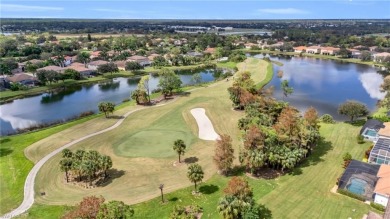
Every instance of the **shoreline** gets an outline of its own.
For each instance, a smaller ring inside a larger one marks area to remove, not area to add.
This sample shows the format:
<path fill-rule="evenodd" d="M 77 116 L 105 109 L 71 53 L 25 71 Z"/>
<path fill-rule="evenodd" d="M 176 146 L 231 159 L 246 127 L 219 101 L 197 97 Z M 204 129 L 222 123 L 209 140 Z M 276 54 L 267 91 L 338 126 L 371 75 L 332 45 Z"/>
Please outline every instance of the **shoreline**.
<path fill-rule="evenodd" d="M 121 71 L 117 73 L 112 74 L 108 73 L 94 77 L 81 80 L 69 80 L 64 82 L 60 82 L 40 87 L 36 87 L 26 90 L 12 91 L 8 90 L 0 92 L 0 105 L 12 102 L 14 100 L 35 96 L 65 88 L 77 85 L 90 84 L 98 83 L 104 81 L 110 80 L 114 78 L 122 77 L 127 78 L 137 78 L 149 74 L 158 72 L 162 69 L 149 68 L 134 72 L 126 71 Z M 209 64 L 202 64 L 183 66 L 170 66 L 166 68 L 176 71 L 186 71 L 201 70 L 210 67 L 211 64 L 215 64 L 218 69 L 218 63 L 211 63 Z"/>
<path fill-rule="evenodd" d="M 251 53 L 261 53 L 279 55 L 299 56 L 312 58 L 323 59 L 333 60 L 343 62 L 358 64 L 368 65 L 376 67 L 384 67 L 384 65 L 379 63 L 376 63 L 372 61 L 365 62 L 360 60 L 361 59 L 349 58 L 340 58 L 336 56 L 329 55 L 311 54 L 306 53 L 286 52 L 277 51 L 265 50 L 260 50 L 244 49 L 240 49 L 241 51 Z"/>

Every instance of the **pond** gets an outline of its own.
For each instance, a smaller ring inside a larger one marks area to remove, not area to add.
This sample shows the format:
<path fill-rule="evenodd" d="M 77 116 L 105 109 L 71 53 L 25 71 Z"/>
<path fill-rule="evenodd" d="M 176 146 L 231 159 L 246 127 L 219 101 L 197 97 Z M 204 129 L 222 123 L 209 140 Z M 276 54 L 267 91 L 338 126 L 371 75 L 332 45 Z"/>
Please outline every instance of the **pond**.
<path fill-rule="evenodd" d="M 376 68 L 367 65 L 347 63 L 331 60 L 310 58 L 306 57 L 277 57 L 275 56 L 270 59 L 283 63 L 283 66 L 274 65 L 274 75 L 267 87 L 274 86 L 274 96 L 278 99 L 286 101 L 300 110 L 304 111 L 311 106 L 317 109 L 320 115 L 326 114 L 330 114 L 337 120 L 347 120 L 348 118 L 337 113 L 337 109 L 339 105 L 347 100 L 356 100 L 367 105 L 370 111 L 374 111 L 379 100 L 385 96 L 385 93 L 380 92 L 379 88 L 383 81 L 382 75 L 378 74 Z M 284 97 L 281 87 L 281 80 L 288 80 L 289 84 L 294 90 L 291 95 Z M 279 71 L 283 71 L 283 75 L 280 79 L 277 74 Z M 255 57 L 262 58 L 264 55 L 255 55 Z"/>
<path fill-rule="evenodd" d="M 18 129 L 23 129 L 37 124 L 48 123 L 52 123 L 58 121 L 63 121 L 79 115 L 84 112 L 91 111 L 98 112 L 97 106 L 99 102 L 108 101 L 118 104 L 130 97 L 130 92 L 136 89 L 140 78 L 117 78 L 107 82 L 96 84 L 89 84 L 74 86 L 65 90 L 49 93 L 45 93 L 37 96 L 14 100 L 15 101 L 0 106 L 0 134 L 5 135 L 14 133 Z M 213 70 L 206 70 L 199 72 L 202 78 L 202 82 L 209 82 L 214 80 Z M 182 71 L 179 75 L 184 85 L 188 85 L 193 84 L 192 75 Z M 156 89 L 159 81 L 158 77 L 151 76 L 150 82 L 150 91 Z"/>

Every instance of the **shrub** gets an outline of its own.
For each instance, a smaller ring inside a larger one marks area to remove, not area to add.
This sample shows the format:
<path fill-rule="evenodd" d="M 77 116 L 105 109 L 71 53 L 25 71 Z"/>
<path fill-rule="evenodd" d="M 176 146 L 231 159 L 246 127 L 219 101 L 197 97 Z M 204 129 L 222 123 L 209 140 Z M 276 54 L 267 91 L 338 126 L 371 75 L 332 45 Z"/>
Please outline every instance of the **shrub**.
<path fill-rule="evenodd" d="M 333 118 L 330 114 L 325 114 L 321 116 L 320 119 L 322 122 L 330 124 L 336 123 L 335 122 Z"/>
<path fill-rule="evenodd" d="M 357 137 L 357 142 L 358 144 L 362 144 L 365 143 L 364 137 L 362 135 L 358 134 Z"/>
<path fill-rule="evenodd" d="M 347 190 L 343 189 L 338 189 L 337 192 L 339 193 L 350 197 L 361 201 L 365 201 L 366 200 L 365 197 L 351 192 Z"/>
<path fill-rule="evenodd" d="M 343 167 L 346 168 L 349 164 L 351 162 L 352 158 L 351 154 L 349 154 L 348 152 L 343 155 L 343 160 L 344 162 Z"/>
<path fill-rule="evenodd" d="M 122 100 L 122 103 L 129 102 L 130 100 L 130 98 L 126 98 Z"/>
<path fill-rule="evenodd" d="M 365 152 L 365 154 L 364 158 L 368 159 L 371 151 L 374 146 L 375 145 L 371 145 Z"/>
<path fill-rule="evenodd" d="M 374 202 L 370 202 L 370 206 L 377 210 L 384 212 L 385 211 L 385 207 L 382 205 Z"/>

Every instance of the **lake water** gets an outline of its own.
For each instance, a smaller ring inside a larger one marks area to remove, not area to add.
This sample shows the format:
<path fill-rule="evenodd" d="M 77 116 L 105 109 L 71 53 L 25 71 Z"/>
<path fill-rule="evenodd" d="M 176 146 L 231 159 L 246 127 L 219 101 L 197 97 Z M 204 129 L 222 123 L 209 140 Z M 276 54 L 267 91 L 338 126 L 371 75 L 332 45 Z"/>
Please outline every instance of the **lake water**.
<path fill-rule="evenodd" d="M 315 107 L 320 114 L 331 114 L 336 120 L 346 120 L 347 118 L 338 114 L 337 109 L 339 105 L 347 100 L 356 100 L 367 105 L 371 111 L 375 111 L 377 102 L 385 96 L 385 93 L 380 92 L 379 88 L 383 81 L 382 75 L 378 74 L 376 68 L 366 65 L 347 63 L 343 63 L 338 61 L 303 57 L 271 57 L 272 60 L 276 60 L 283 63 L 283 66 L 274 65 L 274 76 L 268 86 L 274 86 L 274 96 L 278 99 L 283 99 L 302 111 L 311 106 Z M 293 87 L 294 92 L 286 98 L 281 89 L 281 80 L 289 80 L 289 86 Z M 278 70 L 283 71 L 283 77 L 278 79 L 277 75 Z M 262 58 L 262 55 L 255 55 L 255 57 Z"/>
<path fill-rule="evenodd" d="M 0 106 L 0 134 L 4 135 L 12 133 L 17 129 L 21 129 L 29 127 L 36 124 L 47 123 L 51 123 L 55 121 L 65 120 L 78 115 L 83 112 L 90 111 L 98 112 L 97 106 L 99 102 L 108 101 L 118 104 L 125 99 L 130 97 L 130 92 L 136 89 L 139 79 L 118 78 L 108 82 L 97 84 L 89 84 L 77 86 L 61 91 L 50 93 L 45 93 L 37 96 L 14 100 L 15 101 Z M 212 69 L 200 72 L 203 82 L 208 82 L 214 80 Z M 191 74 L 179 74 L 184 86 L 185 85 L 193 84 Z M 159 78 L 151 76 L 150 83 L 149 81 L 151 91 L 157 88 Z"/>

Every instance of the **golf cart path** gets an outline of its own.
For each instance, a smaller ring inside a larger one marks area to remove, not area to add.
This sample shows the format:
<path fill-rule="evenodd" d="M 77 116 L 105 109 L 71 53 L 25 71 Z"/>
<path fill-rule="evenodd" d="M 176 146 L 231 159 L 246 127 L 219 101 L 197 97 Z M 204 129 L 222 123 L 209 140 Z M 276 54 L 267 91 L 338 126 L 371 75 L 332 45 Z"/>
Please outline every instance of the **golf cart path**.
<path fill-rule="evenodd" d="M 31 208 L 34 202 L 34 198 L 35 192 L 34 190 L 35 180 L 38 172 L 45 163 L 54 156 L 58 154 L 63 150 L 89 138 L 93 137 L 112 130 L 116 128 L 121 125 L 126 118 L 133 113 L 144 109 L 148 109 L 150 107 L 143 107 L 128 112 L 122 116 L 122 118 L 117 121 L 114 125 L 105 129 L 90 134 L 70 142 L 53 151 L 44 157 L 36 163 L 30 171 L 25 181 L 24 190 L 24 198 L 22 203 L 15 209 L 7 213 L 0 217 L 0 219 L 9 219 L 20 215 L 24 213 Z M 205 114 L 203 111 L 203 113 L 206 119 L 202 119 L 198 121 L 197 117 L 194 116 L 197 121 L 200 131 L 199 121 L 208 121 L 211 126 L 212 130 L 215 134 L 211 135 L 213 139 L 209 139 L 211 140 L 215 140 L 220 137 L 215 132 L 211 122 Z M 175 98 L 175 99 L 166 103 L 155 105 L 151 107 L 161 107 L 176 101 L 179 98 Z M 223 82 L 221 81 L 207 87 L 213 87 Z M 202 88 L 195 88 L 188 91 L 200 90 Z M 211 136 L 205 135 L 209 137 Z M 206 139 L 204 140 L 210 140 Z"/>
<path fill-rule="evenodd" d="M 191 112 L 191 113 L 195 119 L 198 125 L 199 134 L 199 138 L 205 140 L 212 140 L 214 141 L 220 139 L 220 137 L 215 131 L 213 125 L 208 117 L 205 112 L 205 109 L 203 108 L 195 108 L 189 111 Z"/>
<path fill-rule="evenodd" d="M 35 179 L 38 172 L 43 165 L 50 159 L 54 156 L 61 152 L 62 150 L 87 139 L 101 134 L 112 130 L 116 128 L 121 125 L 124 120 L 130 115 L 135 112 L 146 109 L 150 107 L 144 107 L 130 111 L 125 114 L 112 126 L 102 130 L 85 136 L 70 142 L 53 151 L 37 162 L 31 170 L 28 175 L 25 182 L 24 189 L 24 198 L 22 203 L 19 207 L 4 215 L 0 217 L 0 219 L 8 219 L 19 215 L 25 212 L 30 209 L 34 202 L 34 192 Z M 175 100 L 163 104 L 159 104 L 151 107 L 158 107 L 166 105 L 175 101 Z"/>

